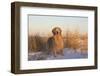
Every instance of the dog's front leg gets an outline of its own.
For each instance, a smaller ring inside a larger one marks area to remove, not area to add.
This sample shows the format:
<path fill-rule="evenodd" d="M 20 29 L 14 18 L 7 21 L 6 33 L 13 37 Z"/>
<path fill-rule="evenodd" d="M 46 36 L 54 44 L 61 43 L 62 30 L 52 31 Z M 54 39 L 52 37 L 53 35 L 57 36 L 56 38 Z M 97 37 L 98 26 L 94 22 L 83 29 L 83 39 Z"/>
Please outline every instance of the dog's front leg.
<path fill-rule="evenodd" d="M 56 50 L 53 51 L 54 57 L 58 56 L 57 55 L 57 54 Z"/>

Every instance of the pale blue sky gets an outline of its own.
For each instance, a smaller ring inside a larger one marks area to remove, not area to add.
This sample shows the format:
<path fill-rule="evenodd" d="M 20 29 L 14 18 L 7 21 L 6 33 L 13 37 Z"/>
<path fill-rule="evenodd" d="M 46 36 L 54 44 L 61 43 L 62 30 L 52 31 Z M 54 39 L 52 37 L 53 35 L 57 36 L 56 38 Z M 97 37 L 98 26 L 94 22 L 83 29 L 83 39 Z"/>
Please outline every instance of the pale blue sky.
<path fill-rule="evenodd" d="M 86 17 L 78 17 L 64 16 L 50 16 L 36 15 L 29 15 L 28 18 L 29 16 L 28 20 L 29 18 L 29 34 L 34 35 L 35 34 L 39 34 L 44 36 L 45 34 L 45 36 L 49 34 L 52 34 L 52 28 L 56 27 L 60 27 L 62 29 L 63 35 L 68 29 L 72 31 L 77 30 L 81 32 L 79 33 L 84 33 L 88 31 L 88 18 Z"/>

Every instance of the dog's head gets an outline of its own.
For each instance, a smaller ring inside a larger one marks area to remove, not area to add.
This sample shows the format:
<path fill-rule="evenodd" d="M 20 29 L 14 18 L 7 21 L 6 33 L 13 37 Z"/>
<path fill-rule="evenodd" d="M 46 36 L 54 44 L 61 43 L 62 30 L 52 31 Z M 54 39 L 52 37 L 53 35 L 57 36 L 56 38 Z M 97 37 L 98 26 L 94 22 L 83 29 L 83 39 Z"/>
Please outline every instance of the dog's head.
<path fill-rule="evenodd" d="M 56 27 L 52 29 L 53 36 L 54 35 L 56 35 L 61 34 L 62 30 L 58 27 Z"/>

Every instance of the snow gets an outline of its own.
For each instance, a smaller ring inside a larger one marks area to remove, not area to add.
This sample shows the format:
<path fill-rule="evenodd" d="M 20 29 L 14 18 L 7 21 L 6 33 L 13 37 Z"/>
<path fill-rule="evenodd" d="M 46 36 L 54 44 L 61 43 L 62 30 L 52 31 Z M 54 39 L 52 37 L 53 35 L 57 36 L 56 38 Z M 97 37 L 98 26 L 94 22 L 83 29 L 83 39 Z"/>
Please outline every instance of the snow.
<path fill-rule="evenodd" d="M 35 60 L 48 60 L 61 59 L 75 59 L 84 58 L 88 58 L 87 50 L 82 50 L 82 51 L 79 49 L 76 50 L 68 48 L 64 48 L 63 51 L 63 55 L 57 55 L 56 57 L 51 53 L 52 54 L 47 54 L 43 52 L 30 52 L 28 55 L 28 60 L 32 60 L 30 61 Z"/>

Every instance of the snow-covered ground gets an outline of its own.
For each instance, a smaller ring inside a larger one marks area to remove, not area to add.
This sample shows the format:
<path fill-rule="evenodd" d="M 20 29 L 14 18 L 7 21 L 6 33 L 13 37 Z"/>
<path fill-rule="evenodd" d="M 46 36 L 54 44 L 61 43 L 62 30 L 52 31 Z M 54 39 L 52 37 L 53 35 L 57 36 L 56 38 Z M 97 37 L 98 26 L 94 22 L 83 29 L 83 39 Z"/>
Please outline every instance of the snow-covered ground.
<path fill-rule="evenodd" d="M 28 54 L 28 60 L 32 60 L 30 61 L 35 60 L 48 60 L 61 59 L 73 59 L 86 58 L 88 57 L 87 51 L 85 50 L 82 51 L 78 49 L 78 50 L 75 51 L 75 50 L 67 48 L 66 47 L 63 51 L 63 54 L 65 55 L 57 55 L 56 57 L 52 54 L 48 54 L 41 52 L 32 52 Z"/>

